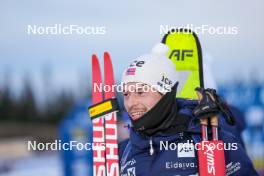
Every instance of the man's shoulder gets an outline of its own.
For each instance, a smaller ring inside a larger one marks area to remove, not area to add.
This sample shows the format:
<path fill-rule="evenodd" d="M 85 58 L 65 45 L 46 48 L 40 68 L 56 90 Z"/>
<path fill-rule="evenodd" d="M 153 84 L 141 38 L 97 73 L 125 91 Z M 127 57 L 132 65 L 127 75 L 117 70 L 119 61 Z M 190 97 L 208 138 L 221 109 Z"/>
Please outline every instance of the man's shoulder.
<path fill-rule="evenodd" d="M 176 98 L 176 101 L 179 108 L 190 108 L 192 109 L 198 105 L 198 101 L 193 99 L 180 98 Z"/>
<path fill-rule="evenodd" d="M 178 110 L 178 114 L 184 115 L 189 117 L 192 118 L 193 118 L 193 112 L 192 112 L 195 107 L 197 106 L 198 102 L 197 100 L 186 99 L 182 98 L 176 98 L 176 106 L 178 107 L 176 107 Z"/>

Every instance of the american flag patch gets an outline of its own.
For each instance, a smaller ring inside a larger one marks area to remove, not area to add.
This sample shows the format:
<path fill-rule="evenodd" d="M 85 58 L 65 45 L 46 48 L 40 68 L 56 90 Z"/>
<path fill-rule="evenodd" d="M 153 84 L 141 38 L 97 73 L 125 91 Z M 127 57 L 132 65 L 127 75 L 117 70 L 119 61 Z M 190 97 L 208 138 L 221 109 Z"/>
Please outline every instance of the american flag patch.
<path fill-rule="evenodd" d="M 128 68 L 126 72 L 126 75 L 135 75 L 136 68 Z"/>

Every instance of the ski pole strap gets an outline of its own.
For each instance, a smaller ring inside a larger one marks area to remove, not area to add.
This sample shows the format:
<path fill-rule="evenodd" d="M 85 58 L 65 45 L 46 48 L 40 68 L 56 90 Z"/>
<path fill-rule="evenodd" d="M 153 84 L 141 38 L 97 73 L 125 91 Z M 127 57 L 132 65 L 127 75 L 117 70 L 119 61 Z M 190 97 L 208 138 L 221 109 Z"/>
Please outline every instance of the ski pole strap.
<path fill-rule="evenodd" d="M 120 110 L 119 109 L 117 98 L 110 98 L 112 99 L 108 99 L 96 104 L 91 106 L 88 108 L 88 112 L 90 116 L 90 117 L 92 120 L 98 117 L 100 117 L 109 113 L 116 111 Z"/>

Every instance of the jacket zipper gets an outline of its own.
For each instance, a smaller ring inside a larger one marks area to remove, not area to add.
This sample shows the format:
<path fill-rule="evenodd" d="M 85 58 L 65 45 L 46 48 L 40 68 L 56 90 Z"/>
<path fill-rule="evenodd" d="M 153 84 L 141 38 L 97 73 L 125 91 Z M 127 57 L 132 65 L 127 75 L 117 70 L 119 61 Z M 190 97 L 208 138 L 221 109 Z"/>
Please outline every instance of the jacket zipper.
<path fill-rule="evenodd" d="M 153 144 L 152 137 L 150 137 L 150 142 L 149 140 L 150 148 L 150 152 L 149 150 L 151 156 L 152 155 L 154 154 L 154 149 Z"/>

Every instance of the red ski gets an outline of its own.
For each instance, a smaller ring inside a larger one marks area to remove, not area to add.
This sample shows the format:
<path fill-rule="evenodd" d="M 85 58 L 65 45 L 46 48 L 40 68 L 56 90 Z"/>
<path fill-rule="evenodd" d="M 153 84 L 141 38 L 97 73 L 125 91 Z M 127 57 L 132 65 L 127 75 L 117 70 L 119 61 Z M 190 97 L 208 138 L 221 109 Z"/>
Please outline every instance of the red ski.
<path fill-rule="evenodd" d="M 107 176 L 119 176 L 119 170 L 118 149 L 117 128 L 117 111 L 115 111 L 106 115 L 105 116 L 105 125 L 106 137 L 105 135 L 106 141 L 106 157 L 107 165 L 106 163 L 107 169 Z M 110 87 L 110 91 L 105 92 L 105 99 L 115 98 L 116 97 L 114 87 L 113 89 L 114 81 L 114 75 L 112 63 L 110 57 L 110 56 L 106 51 L 104 54 L 104 71 L 105 85 L 106 87 Z"/>
<path fill-rule="evenodd" d="M 92 120 L 93 126 L 93 146 L 94 144 L 93 153 L 93 175 L 96 176 L 105 176 L 106 171 L 105 158 L 105 135 L 104 120 L 103 116 L 102 116 Z M 103 92 L 97 89 L 97 85 L 98 86 L 102 85 L 101 71 L 98 59 L 96 55 L 92 55 L 92 101 L 93 105 L 97 104 L 103 101 Z"/>
<path fill-rule="evenodd" d="M 94 164 L 93 169 L 93 176 L 118 176 L 119 174 L 118 146 L 117 133 L 117 116 L 118 106 L 116 97 L 115 92 L 113 88 L 114 82 L 114 76 L 112 64 L 109 54 L 106 51 L 104 54 L 104 86 L 106 91 L 104 93 L 102 87 L 103 87 L 99 62 L 95 54 L 92 57 L 92 81 L 93 89 L 92 93 L 93 101 L 93 105 L 89 109 L 89 114 L 93 122 L 93 141 L 95 146 L 93 152 L 94 159 L 93 160 Z"/>

